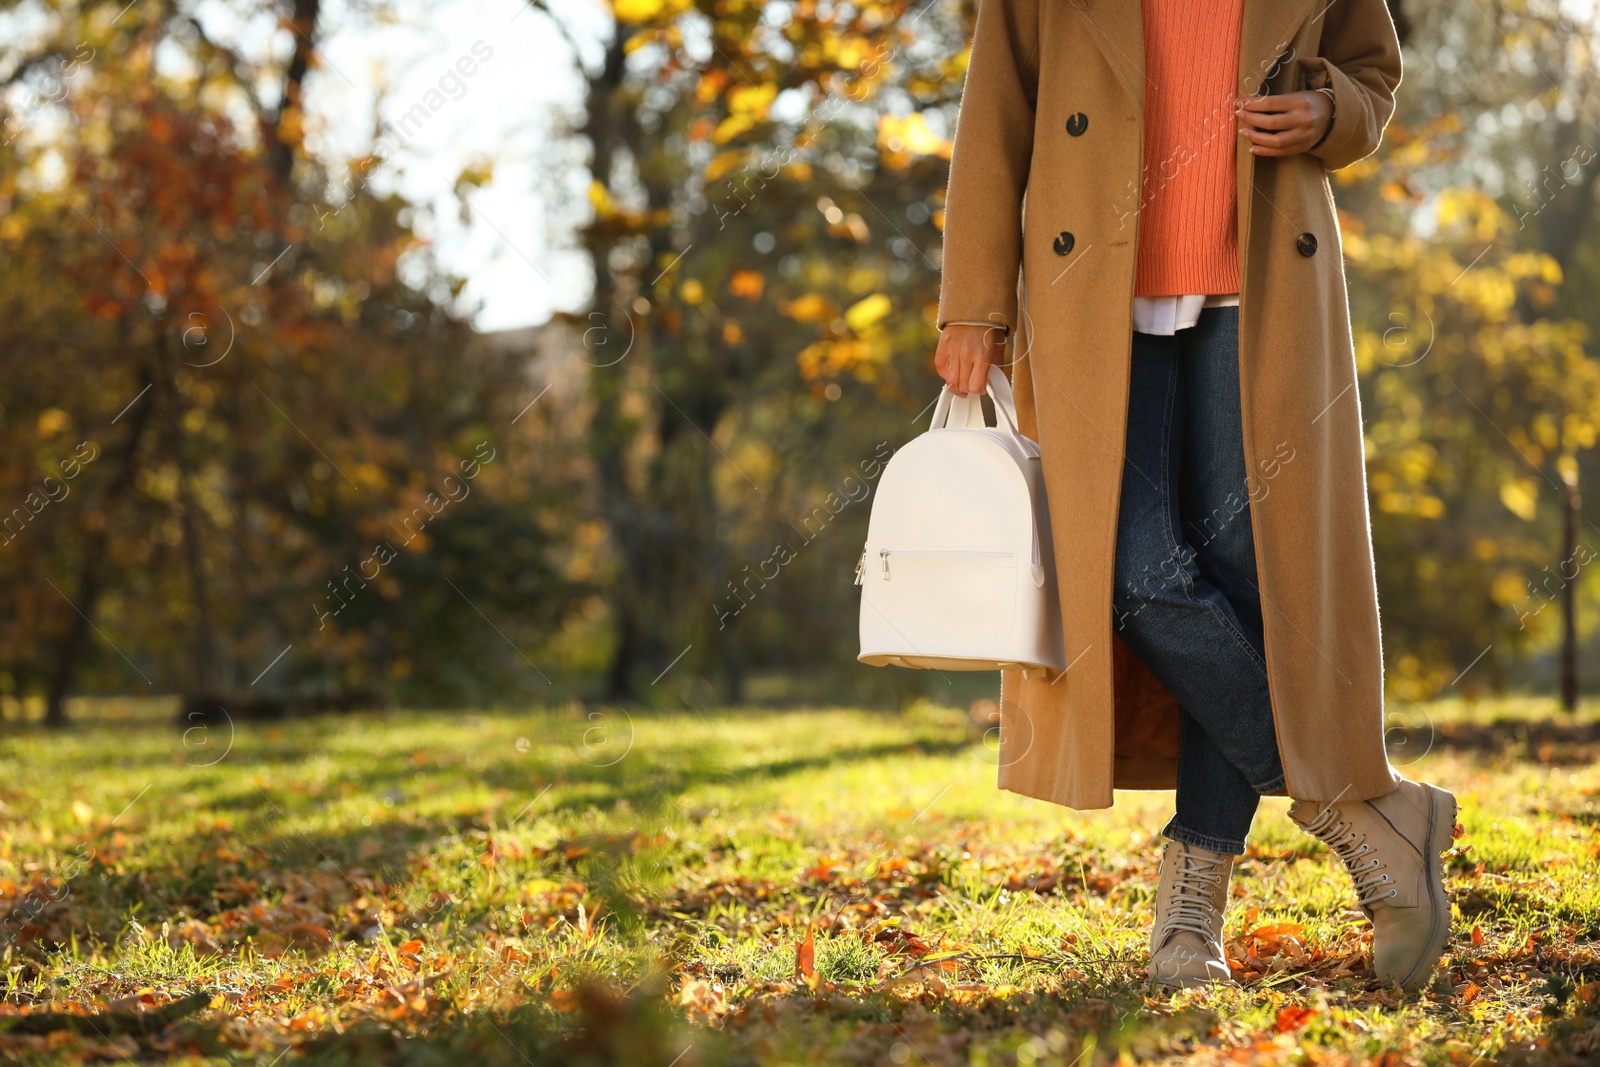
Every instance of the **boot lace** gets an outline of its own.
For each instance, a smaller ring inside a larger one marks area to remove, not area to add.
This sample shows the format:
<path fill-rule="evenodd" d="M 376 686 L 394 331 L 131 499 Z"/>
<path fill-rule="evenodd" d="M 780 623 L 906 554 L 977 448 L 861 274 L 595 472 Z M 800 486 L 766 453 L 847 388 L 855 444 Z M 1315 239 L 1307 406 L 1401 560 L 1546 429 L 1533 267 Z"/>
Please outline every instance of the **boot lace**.
<path fill-rule="evenodd" d="M 1214 904 L 1214 893 L 1222 878 L 1218 863 L 1206 860 L 1185 850 L 1175 850 L 1171 855 L 1177 863 L 1173 873 L 1173 892 L 1163 924 L 1163 940 L 1179 930 L 1187 930 L 1196 933 L 1207 943 L 1218 939 L 1217 911 Z"/>
<path fill-rule="evenodd" d="M 1340 808 L 1326 807 L 1304 828 L 1334 851 L 1351 876 L 1358 896 L 1358 904 L 1364 908 L 1396 896 L 1398 891 L 1374 847 L 1366 841 L 1366 835 L 1357 833 L 1352 822 L 1341 817 Z"/>

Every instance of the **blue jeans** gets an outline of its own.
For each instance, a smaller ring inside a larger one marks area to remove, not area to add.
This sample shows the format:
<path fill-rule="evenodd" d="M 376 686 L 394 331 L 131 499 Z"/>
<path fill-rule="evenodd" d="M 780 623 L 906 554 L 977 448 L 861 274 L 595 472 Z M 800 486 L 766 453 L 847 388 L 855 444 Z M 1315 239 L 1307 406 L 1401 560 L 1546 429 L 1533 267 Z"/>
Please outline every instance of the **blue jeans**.
<path fill-rule="evenodd" d="M 1238 308 L 1206 308 L 1194 326 L 1167 337 L 1134 333 L 1124 473 L 1119 514 L 1113 598 L 1113 628 L 1183 707 L 1175 815 L 1163 831 L 1165 837 L 1224 853 L 1242 854 L 1260 794 L 1281 789 L 1284 781 L 1267 681 L 1262 618 L 1249 505 L 1251 490 L 1243 450 L 1238 358 Z"/>

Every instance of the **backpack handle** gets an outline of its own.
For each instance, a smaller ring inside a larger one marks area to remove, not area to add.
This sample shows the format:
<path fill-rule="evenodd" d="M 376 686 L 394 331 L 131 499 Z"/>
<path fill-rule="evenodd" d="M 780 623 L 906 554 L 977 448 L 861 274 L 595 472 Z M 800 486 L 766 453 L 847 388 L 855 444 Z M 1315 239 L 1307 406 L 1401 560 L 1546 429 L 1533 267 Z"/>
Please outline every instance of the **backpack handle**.
<path fill-rule="evenodd" d="M 942 389 L 931 420 L 930 430 L 949 428 L 987 428 L 979 395 L 957 396 L 947 384 Z M 997 428 L 1004 428 L 1024 443 L 1024 450 L 1030 455 L 1037 455 L 1037 450 L 1018 428 L 1014 395 L 1007 377 L 997 365 L 990 365 L 985 390 L 993 401 L 997 417 Z"/>

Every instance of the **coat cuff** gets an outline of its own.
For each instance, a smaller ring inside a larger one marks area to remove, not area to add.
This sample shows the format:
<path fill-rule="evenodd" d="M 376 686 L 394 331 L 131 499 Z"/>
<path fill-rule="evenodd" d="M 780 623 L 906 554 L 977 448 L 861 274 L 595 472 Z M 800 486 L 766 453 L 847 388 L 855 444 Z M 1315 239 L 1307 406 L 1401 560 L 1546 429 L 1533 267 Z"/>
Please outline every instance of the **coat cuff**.
<path fill-rule="evenodd" d="M 1329 170 L 1341 169 L 1373 153 L 1380 143 L 1382 131 L 1377 125 L 1363 89 L 1351 78 L 1325 57 L 1311 57 L 1306 62 L 1305 89 L 1332 88 L 1335 97 L 1333 121 L 1323 140 L 1309 152 L 1319 158 Z"/>
<path fill-rule="evenodd" d="M 955 318 L 943 319 L 937 324 L 940 330 L 952 325 L 971 325 L 985 327 L 997 327 L 1009 334 L 1012 327 L 997 314 L 987 319 L 975 319 Z"/>
<path fill-rule="evenodd" d="M 941 330 L 948 324 L 963 322 L 1003 326 L 1008 332 L 1015 332 L 1017 313 L 1016 293 L 1014 288 L 993 291 L 985 294 L 972 294 L 960 292 L 962 286 L 946 271 L 941 280 L 942 288 L 936 327 Z M 985 277 L 983 287 L 989 289 L 993 283 Z M 1015 277 L 1010 280 L 1015 285 Z"/>

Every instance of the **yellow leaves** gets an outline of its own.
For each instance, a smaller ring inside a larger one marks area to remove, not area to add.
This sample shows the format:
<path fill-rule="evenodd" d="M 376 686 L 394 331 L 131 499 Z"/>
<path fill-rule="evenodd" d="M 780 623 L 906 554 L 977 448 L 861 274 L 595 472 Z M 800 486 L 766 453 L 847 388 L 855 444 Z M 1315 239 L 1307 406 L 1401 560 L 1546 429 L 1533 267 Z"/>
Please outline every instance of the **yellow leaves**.
<path fill-rule="evenodd" d="M 665 37 L 670 37 L 676 41 L 676 33 L 664 34 L 659 31 L 647 31 L 636 33 L 628 37 L 623 46 L 625 55 L 631 55 L 636 51 Z M 671 27 L 675 31 L 677 27 Z"/>
<path fill-rule="evenodd" d="M 857 70 L 874 52 L 872 45 L 865 39 L 857 35 L 828 37 L 824 41 L 824 54 L 840 68 L 846 70 Z"/>
<path fill-rule="evenodd" d="M 1538 493 L 1538 486 L 1535 478 L 1512 478 L 1502 482 L 1499 488 L 1499 498 L 1507 509 L 1525 521 L 1531 522 L 1535 516 Z"/>
<path fill-rule="evenodd" d="M 1444 502 L 1437 497 L 1425 493 L 1383 492 L 1378 495 L 1377 508 L 1384 513 L 1410 515 L 1428 519 L 1441 517 L 1444 513 Z"/>
<path fill-rule="evenodd" d="M 776 83 L 769 82 L 758 85 L 739 85 L 727 92 L 729 115 L 717 125 L 711 135 L 712 141 L 717 144 L 724 144 L 752 128 L 759 122 L 765 120 L 778 91 Z M 710 91 L 704 79 L 699 88 L 701 92 Z"/>
<path fill-rule="evenodd" d="M 1397 203 L 1406 203 L 1419 197 L 1401 181 L 1389 180 L 1381 184 L 1379 190 L 1381 196 L 1386 200 Z"/>
<path fill-rule="evenodd" d="M 589 201 L 598 216 L 603 218 L 614 213 L 615 207 L 607 189 L 603 183 L 597 180 L 592 180 L 589 187 L 588 194 Z"/>
<path fill-rule="evenodd" d="M 930 129 L 922 112 L 914 112 L 906 116 L 882 115 L 879 120 L 877 142 L 884 164 L 892 169 L 903 170 L 918 156 L 934 156 L 949 159 L 953 143 L 936 134 Z"/>
<path fill-rule="evenodd" d="M 695 99 L 702 104 L 709 104 L 720 96 L 728 81 L 728 74 L 725 69 L 717 68 L 706 71 L 701 77 L 695 89 Z"/>
<path fill-rule="evenodd" d="M 739 149 L 720 152 L 707 164 L 702 173 L 704 179 L 708 184 L 715 181 L 745 161 L 747 157 L 746 151 Z"/>
<path fill-rule="evenodd" d="M 746 115 L 756 119 L 765 119 L 778 91 L 776 83 L 769 82 L 758 86 L 743 85 L 733 88 L 728 94 L 729 110 L 734 115 Z"/>
<path fill-rule="evenodd" d="M 1381 164 L 1379 157 L 1375 155 L 1358 161 L 1332 173 L 1332 178 L 1337 184 L 1347 186 L 1356 185 L 1369 179 L 1379 171 Z"/>
<path fill-rule="evenodd" d="M 176 500 L 178 493 L 178 470 L 170 464 L 161 466 L 141 468 L 135 475 L 135 482 L 141 492 L 152 499 L 164 502 Z"/>
<path fill-rule="evenodd" d="M 736 114 L 730 116 L 718 124 L 712 135 L 712 141 L 717 144 L 724 144 L 753 127 L 756 121 L 755 117 L 747 114 Z"/>
<path fill-rule="evenodd" d="M 880 293 L 869 296 L 850 307 L 844 314 L 845 321 L 851 330 L 858 334 L 864 334 L 880 322 L 892 309 L 892 303 L 886 295 Z"/>
<path fill-rule="evenodd" d="M 668 6 L 661 0 L 612 0 L 612 14 L 619 23 L 630 24 L 642 24 L 655 18 Z"/>
<path fill-rule="evenodd" d="M 854 372 L 859 378 L 870 379 L 876 377 L 877 361 L 872 343 L 863 339 L 817 341 L 800 352 L 797 358 L 803 378 L 810 380 L 825 377 L 835 377 L 846 371 Z"/>
<path fill-rule="evenodd" d="M 680 298 L 687 304 L 696 305 L 702 302 L 705 296 L 703 283 L 696 279 L 689 279 L 682 283 L 679 289 Z"/>
<path fill-rule="evenodd" d="M 778 308 L 779 313 L 798 322 L 811 323 L 830 321 L 838 317 L 838 308 L 820 294 L 810 293 L 791 301 L 780 301 Z"/>
<path fill-rule="evenodd" d="M 92 823 L 94 816 L 94 811 L 89 805 L 80 799 L 72 801 L 71 808 L 72 814 L 79 825 L 87 827 Z"/>
<path fill-rule="evenodd" d="M 50 438 L 66 429 L 70 423 L 70 419 L 66 412 L 58 408 L 49 408 L 39 414 L 37 421 L 37 434 L 41 440 Z"/>
<path fill-rule="evenodd" d="M 760 299 L 764 292 L 765 278 L 759 271 L 738 269 L 731 273 L 728 287 L 731 294 L 753 302 Z"/>
<path fill-rule="evenodd" d="M 1478 189 L 1459 187 L 1444 189 L 1438 196 L 1436 215 L 1440 230 L 1458 229 L 1462 235 L 1482 243 L 1489 243 L 1512 228 L 1511 219 L 1495 200 Z"/>
<path fill-rule="evenodd" d="M 1515 279 L 1537 279 L 1553 285 L 1562 284 L 1563 275 L 1559 262 L 1552 257 L 1541 253 L 1524 252 L 1511 255 L 1504 261 L 1503 268 L 1508 276 Z"/>

